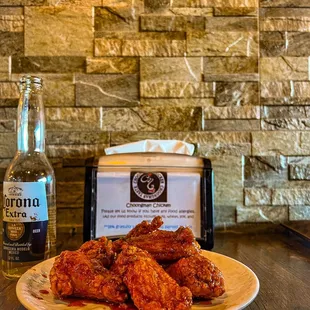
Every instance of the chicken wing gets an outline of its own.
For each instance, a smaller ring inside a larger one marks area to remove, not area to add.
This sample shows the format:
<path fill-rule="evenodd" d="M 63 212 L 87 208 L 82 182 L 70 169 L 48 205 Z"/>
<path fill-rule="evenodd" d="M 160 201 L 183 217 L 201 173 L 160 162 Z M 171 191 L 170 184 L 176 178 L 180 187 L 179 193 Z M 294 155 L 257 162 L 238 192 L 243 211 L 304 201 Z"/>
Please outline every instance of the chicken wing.
<path fill-rule="evenodd" d="M 132 299 L 136 307 L 140 310 L 183 310 L 190 309 L 192 302 L 192 295 L 189 289 L 185 287 L 180 287 L 151 256 L 147 252 L 132 246 L 126 246 L 126 244 L 110 269 L 121 276 L 130 293 Z"/>
<path fill-rule="evenodd" d="M 93 264 L 92 260 L 82 251 L 78 250 L 79 251 L 64 251 L 56 258 L 53 266 L 50 272 L 50 277 L 51 289 L 54 294 L 60 298 L 69 296 L 89 298 L 93 299 L 110 301 L 116 303 L 123 303 L 127 298 L 126 288 L 123 283 L 122 279 L 119 276 L 108 270 L 98 263 Z"/>
<path fill-rule="evenodd" d="M 160 216 L 156 216 L 150 223 L 147 221 L 143 221 L 137 225 L 126 235 L 125 239 L 131 238 L 132 237 L 136 237 L 141 235 L 145 235 L 159 229 L 163 224 L 163 221 L 161 217 Z"/>
<path fill-rule="evenodd" d="M 209 260 L 205 257 L 201 255 L 197 255 L 189 257 L 180 259 L 179 261 L 169 266 L 166 271 L 179 285 L 188 287 L 192 293 L 193 297 L 210 299 L 209 298 L 221 296 L 225 292 L 224 283 L 224 279 L 222 274 L 220 270 Z"/>
<path fill-rule="evenodd" d="M 116 255 L 112 248 L 112 241 L 109 240 L 105 237 L 101 237 L 98 241 L 96 240 L 91 240 L 86 242 L 80 247 L 79 251 L 83 252 L 91 261 L 93 265 L 100 267 L 102 267 L 109 268 L 112 264 L 114 262 L 115 256 Z"/>
<path fill-rule="evenodd" d="M 176 231 L 174 232 L 162 230 L 156 230 L 149 233 L 145 235 L 140 235 L 136 237 L 127 238 L 118 240 L 113 242 L 113 249 L 118 253 L 124 244 L 132 245 L 144 250 L 151 254 L 155 259 L 157 261 L 161 263 L 165 263 L 178 260 L 183 257 L 187 257 L 199 253 L 200 249 L 199 244 L 195 240 L 195 238 L 190 228 L 181 227 Z"/>

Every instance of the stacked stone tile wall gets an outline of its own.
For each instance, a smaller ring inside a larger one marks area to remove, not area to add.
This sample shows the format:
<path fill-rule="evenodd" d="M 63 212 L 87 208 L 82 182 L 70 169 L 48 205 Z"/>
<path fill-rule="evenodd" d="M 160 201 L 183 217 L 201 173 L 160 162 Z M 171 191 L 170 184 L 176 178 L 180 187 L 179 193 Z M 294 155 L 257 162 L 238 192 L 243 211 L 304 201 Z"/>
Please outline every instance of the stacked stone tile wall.
<path fill-rule="evenodd" d="M 18 78 L 24 74 L 40 75 L 44 80 L 47 129 L 47 153 L 54 166 L 57 179 L 58 228 L 63 230 L 78 229 L 82 227 L 85 158 L 104 154 L 104 147 L 146 139 L 178 139 L 198 144 L 198 154 L 211 158 L 215 172 L 215 205 L 217 226 L 233 226 L 239 223 L 250 223 L 310 219 L 310 64 L 310 0 L 192 0 L 0 0 L 0 181 L 16 149 L 16 110 L 18 99 Z"/>

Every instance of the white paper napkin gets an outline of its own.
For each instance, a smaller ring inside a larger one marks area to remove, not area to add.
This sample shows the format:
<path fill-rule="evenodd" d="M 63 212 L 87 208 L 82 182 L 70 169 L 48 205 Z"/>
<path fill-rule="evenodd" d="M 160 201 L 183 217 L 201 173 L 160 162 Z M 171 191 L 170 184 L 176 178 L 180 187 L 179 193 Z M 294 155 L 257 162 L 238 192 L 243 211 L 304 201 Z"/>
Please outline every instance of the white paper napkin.
<path fill-rule="evenodd" d="M 106 155 L 125 153 L 149 152 L 170 153 L 184 154 L 189 155 L 193 155 L 195 148 L 193 144 L 187 143 L 183 141 L 175 140 L 144 140 L 136 142 L 107 148 L 105 150 Z"/>

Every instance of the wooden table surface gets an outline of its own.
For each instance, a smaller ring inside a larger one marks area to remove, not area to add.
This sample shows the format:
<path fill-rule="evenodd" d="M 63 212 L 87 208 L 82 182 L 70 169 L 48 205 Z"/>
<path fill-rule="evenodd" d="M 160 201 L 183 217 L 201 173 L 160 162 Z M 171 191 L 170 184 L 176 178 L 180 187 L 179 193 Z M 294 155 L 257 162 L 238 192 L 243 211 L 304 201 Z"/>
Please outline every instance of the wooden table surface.
<path fill-rule="evenodd" d="M 234 258 L 245 264 L 255 272 L 260 281 L 260 291 L 254 302 L 245 309 L 252 310 L 310 310 L 310 245 L 302 239 L 290 233 L 284 231 L 279 233 L 257 234 L 231 233 L 216 233 L 214 251 Z M 5 279 L 1 273 L 0 278 L 0 309 L 6 310 L 17 309 L 26 309 L 18 302 L 15 291 L 16 282 Z M 57 238 L 63 241 L 58 250 L 68 249 L 72 250 L 77 248 L 82 242 L 82 237 L 79 235 L 72 236 L 66 235 L 62 235 Z"/>

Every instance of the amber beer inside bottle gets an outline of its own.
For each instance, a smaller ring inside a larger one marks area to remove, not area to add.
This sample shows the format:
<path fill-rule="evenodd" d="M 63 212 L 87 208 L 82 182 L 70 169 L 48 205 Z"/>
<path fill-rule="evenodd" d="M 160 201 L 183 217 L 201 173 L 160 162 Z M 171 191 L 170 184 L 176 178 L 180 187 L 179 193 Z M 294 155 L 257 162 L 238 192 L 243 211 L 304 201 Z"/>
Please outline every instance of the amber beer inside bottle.
<path fill-rule="evenodd" d="M 55 180 L 54 171 L 45 154 L 45 119 L 42 95 L 42 79 L 31 76 L 26 76 L 20 79 L 20 95 L 17 119 L 17 151 L 5 174 L 3 186 L 3 243 L 2 270 L 5 277 L 11 279 L 18 278 L 28 269 L 39 262 L 56 254 L 56 211 Z"/>

